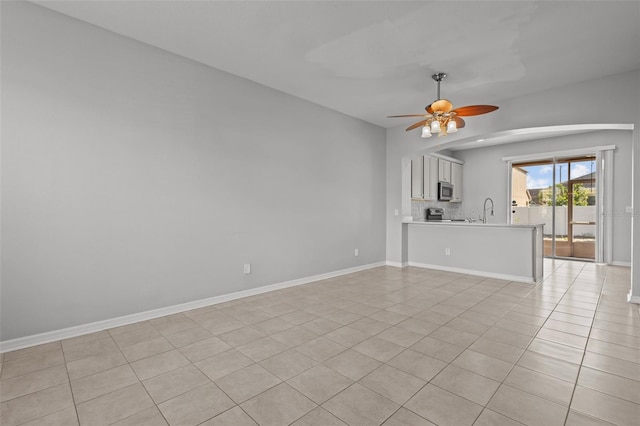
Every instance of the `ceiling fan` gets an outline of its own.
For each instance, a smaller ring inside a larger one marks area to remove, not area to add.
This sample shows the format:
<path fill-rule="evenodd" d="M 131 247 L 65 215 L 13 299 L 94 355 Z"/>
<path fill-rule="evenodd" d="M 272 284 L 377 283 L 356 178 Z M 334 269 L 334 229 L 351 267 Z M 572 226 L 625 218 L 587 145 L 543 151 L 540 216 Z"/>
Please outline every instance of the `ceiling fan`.
<path fill-rule="evenodd" d="M 449 133 L 454 133 L 460 128 L 465 127 L 465 121 L 460 117 L 465 116 L 472 116 L 484 114 L 497 110 L 498 106 L 486 105 L 474 105 L 466 106 L 454 109 L 452 103 L 445 99 L 440 99 L 440 83 L 448 74 L 440 72 L 432 75 L 432 77 L 437 83 L 437 100 L 425 107 L 427 114 L 413 114 L 389 116 L 389 118 L 408 117 L 422 117 L 422 120 L 409 126 L 405 131 L 409 131 L 422 126 L 422 138 L 429 138 L 434 132 L 441 136 L 445 136 Z"/>

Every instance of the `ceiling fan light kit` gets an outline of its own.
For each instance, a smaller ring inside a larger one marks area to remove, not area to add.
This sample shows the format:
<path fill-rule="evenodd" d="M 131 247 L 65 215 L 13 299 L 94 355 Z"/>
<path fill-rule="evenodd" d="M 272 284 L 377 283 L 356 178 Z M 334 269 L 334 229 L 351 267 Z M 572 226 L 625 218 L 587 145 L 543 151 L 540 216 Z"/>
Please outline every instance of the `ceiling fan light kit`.
<path fill-rule="evenodd" d="M 440 136 L 445 136 L 450 133 L 455 133 L 460 128 L 465 127 L 465 122 L 460 116 L 471 116 L 485 114 L 497 110 L 498 106 L 486 105 L 472 105 L 453 109 L 453 105 L 450 101 L 440 98 L 440 84 L 447 74 L 442 72 L 431 75 L 437 83 L 437 100 L 425 107 L 427 114 L 410 114 L 404 115 L 388 116 L 389 118 L 408 117 L 422 117 L 422 120 L 409 126 L 406 130 L 407 131 L 422 127 L 421 138 L 430 138 L 434 133 Z"/>

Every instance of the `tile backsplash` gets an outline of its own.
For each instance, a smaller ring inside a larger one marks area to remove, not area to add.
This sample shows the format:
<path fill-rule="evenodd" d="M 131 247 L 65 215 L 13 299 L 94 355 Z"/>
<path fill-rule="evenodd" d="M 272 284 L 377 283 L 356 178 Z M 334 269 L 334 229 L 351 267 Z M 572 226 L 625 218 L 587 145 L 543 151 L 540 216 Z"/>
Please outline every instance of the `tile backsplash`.
<path fill-rule="evenodd" d="M 411 208 L 412 216 L 414 221 L 424 221 L 426 218 L 426 208 L 444 208 L 445 219 L 460 219 L 465 218 L 464 214 L 463 203 L 457 203 L 434 201 L 412 200 L 411 203 Z"/>

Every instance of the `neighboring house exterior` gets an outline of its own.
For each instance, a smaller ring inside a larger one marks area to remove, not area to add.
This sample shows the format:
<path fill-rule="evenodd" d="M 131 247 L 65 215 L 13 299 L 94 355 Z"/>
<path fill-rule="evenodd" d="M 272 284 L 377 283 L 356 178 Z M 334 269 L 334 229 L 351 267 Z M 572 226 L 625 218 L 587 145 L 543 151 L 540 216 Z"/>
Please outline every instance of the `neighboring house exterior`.
<path fill-rule="evenodd" d="M 590 207 L 596 204 L 596 193 L 597 189 L 596 180 L 596 174 L 597 173 L 593 172 L 586 175 L 573 179 L 573 183 L 581 183 L 584 189 L 586 189 L 589 194 L 588 196 L 587 203 Z"/>
<path fill-rule="evenodd" d="M 538 205 L 542 204 L 539 199 L 539 196 L 540 192 L 550 189 L 548 188 L 537 188 L 535 189 L 528 189 L 531 198 L 530 203 L 532 205 Z"/>
<path fill-rule="evenodd" d="M 520 167 L 513 167 L 512 172 L 512 206 L 528 206 L 531 200 L 531 196 L 527 187 L 527 176 L 528 172 Z"/>
<path fill-rule="evenodd" d="M 596 174 L 597 173 L 594 172 L 578 177 L 571 180 L 575 183 L 582 183 L 584 188 L 589 190 L 591 192 L 595 192 L 596 188 Z M 564 185 L 566 185 L 566 182 L 563 182 Z"/>

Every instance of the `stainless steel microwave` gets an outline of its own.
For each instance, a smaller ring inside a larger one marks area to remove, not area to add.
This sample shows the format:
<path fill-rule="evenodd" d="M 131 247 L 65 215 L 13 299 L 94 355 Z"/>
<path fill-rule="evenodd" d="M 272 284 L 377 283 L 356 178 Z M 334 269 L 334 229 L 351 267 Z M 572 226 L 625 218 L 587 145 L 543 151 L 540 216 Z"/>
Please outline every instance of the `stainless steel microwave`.
<path fill-rule="evenodd" d="M 438 185 L 438 200 L 441 201 L 449 201 L 452 199 L 453 195 L 453 185 L 449 183 L 445 182 L 439 182 Z"/>

